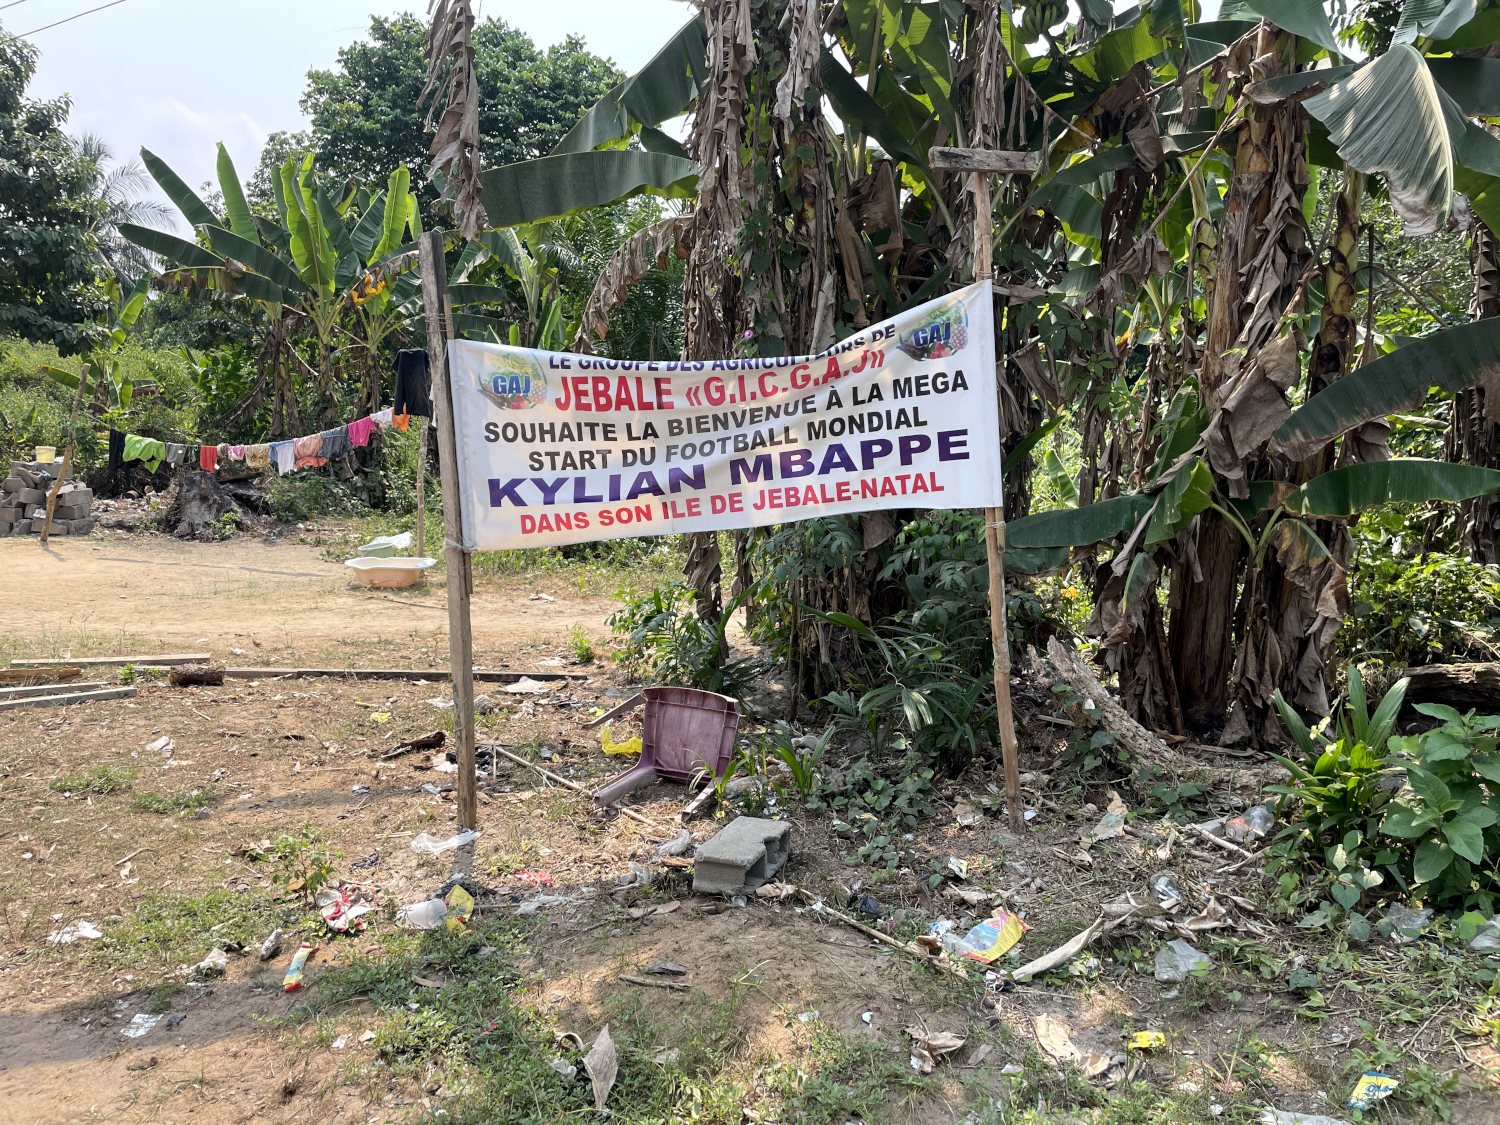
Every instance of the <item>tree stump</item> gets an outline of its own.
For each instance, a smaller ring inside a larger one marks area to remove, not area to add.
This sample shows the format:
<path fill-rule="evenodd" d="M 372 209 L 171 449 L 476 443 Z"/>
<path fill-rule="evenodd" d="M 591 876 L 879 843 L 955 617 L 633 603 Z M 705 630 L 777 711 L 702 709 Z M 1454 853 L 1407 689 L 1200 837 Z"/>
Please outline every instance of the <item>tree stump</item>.
<path fill-rule="evenodd" d="M 222 686 L 225 678 L 225 666 L 221 663 L 212 663 L 180 665 L 172 668 L 169 674 L 169 683 L 175 687 L 200 686 Z"/>

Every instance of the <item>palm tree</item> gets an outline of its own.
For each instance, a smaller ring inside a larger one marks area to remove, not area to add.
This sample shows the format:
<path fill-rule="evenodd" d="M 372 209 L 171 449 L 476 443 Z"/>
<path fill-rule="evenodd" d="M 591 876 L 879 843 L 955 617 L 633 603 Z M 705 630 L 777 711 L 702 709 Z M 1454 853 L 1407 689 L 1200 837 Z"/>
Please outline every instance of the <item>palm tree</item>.
<path fill-rule="evenodd" d="M 106 142 L 96 134 L 85 133 L 74 140 L 77 152 L 97 169 L 93 192 L 99 203 L 99 218 L 93 229 L 100 257 L 124 291 L 132 290 L 138 279 L 156 270 L 156 256 L 123 236 L 120 230 L 122 223 L 171 232 L 175 227 L 172 209 L 164 203 L 143 196 L 152 183 L 138 159 L 110 168 L 114 156 Z"/>

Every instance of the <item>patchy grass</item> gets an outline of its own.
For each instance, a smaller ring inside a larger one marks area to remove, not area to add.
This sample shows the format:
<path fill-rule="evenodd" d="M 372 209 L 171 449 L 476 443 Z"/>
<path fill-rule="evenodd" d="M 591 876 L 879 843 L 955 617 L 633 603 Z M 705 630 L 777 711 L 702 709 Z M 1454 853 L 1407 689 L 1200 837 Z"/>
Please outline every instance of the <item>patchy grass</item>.
<path fill-rule="evenodd" d="M 215 793 L 210 789 L 189 789 L 170 794 L 138 794 L 132 799 L 130 807 L 134 811 L 166 815 L 174 813 L 183 814 L 195 813 L 198 809 L 206 807 L 215 799 Z"/>
<path fill-rule="evenodd" d="M 129 790 L 134 784 L 139 772 L 110 764 L 99 764 L 79 774 L 60 777 L 48 783 L 51 791 L 65 794 L 102 796 Z"/>
<path fill-rule="evenodd" d="M 236 942 L 258 945 L 278 925 L 286 931 L 288 944 L 299 939 L 292 936 L 301 921 L 310 929 L 316 917 L 285 909 L 263 895 L 216 890 L 195 897 L 149 891 L 122 922 L 104 926 L 104 935 L 87 954 L 90 960 L 114 966 L 161 972 L 199 961 L 213 946 Z"/>

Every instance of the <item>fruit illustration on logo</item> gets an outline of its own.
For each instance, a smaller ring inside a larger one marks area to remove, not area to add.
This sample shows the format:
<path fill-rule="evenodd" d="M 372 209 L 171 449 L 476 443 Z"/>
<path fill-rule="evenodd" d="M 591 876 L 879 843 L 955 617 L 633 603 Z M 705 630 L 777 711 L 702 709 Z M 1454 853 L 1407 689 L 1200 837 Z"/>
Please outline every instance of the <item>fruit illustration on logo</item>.
<path fill-rule="evenodd" d="M 547 399 L 547 382 L 545 372 L 534 356 L 524 350 L 505 348 L 486 353 L 484 366 L 478 375 L 479 385 L 486 398 L 497 407 L 503 409 L 527 409 L 542 404 Z"/>

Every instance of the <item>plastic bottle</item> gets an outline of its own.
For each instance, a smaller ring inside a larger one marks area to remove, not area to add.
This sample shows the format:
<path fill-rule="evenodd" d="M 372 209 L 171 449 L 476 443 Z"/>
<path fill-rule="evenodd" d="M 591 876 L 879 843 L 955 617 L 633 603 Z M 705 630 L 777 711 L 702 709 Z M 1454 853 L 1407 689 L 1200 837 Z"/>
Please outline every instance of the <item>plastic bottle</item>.
<path fill-rule="evenodd" d="M 942 947 L 952 956 L 957 957 L 966 956 L 975 952 L 974 946 L 955 933 L 950 932 L 942 934 Z"/>
<path fill-rule="evenodd" d="M 1248 809 L 1243 813 L 1228 820 L 1225 825 L 1225 835 L 1232 842 L 1240 843 L 1264 838 L 1275 824 L 1275 817 L 1265 805 L 1257 805 Z"/>
<path fill-rule="evenodd" d="M 448 911 L 448 907 L 444 899 L 437 898 L 406 906 L 401 913 L 401 917 L 409 928 L 424 930 L 435 929 L 442 925 Z"/>

